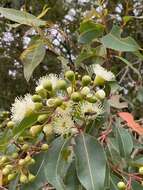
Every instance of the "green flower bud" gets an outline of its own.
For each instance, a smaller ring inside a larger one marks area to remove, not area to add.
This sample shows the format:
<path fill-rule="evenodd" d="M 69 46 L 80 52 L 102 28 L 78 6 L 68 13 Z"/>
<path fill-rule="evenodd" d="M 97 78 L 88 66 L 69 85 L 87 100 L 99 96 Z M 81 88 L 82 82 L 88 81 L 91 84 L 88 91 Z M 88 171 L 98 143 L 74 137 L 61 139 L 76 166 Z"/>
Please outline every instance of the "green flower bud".
<path fill-rule="evenodd" d="M 95 95 L 97 99 L 102 100 L 106 97 L 105 91 L 101 89 L 99 90 L 95 93 Z"/>
<path fill-rule="evenodd" d="M 65 80 L 59 80 L 56 85 L 56 88 L 59 89 L 65 90 L 67 86 L 67 84 Z"/>
<path fill-rule="evenodd" d="M 31 161 L 28 163 L 31 165 L 35 164 L 36 161 L 32 158 L 31 157 Z"/>
<path fill-rule="evenodd" d="M 88 102 L 93 103 L 97 102 L 97 99 L 95 95 L 89 94 L 88 93 L 87 97 L 86 97 Z"/>
<path fill-rule="evenodd" d="M 84 75 L 82 78 L 82 85 L 85 86 L 89 85 L 91 82 L 91 77 L 88 75 Z"/>
<path fill-rule="evenodd" d="M 70 81 L 74 81 L 75 79 L 75 75 L 73 71 L 70 70 L 65 73 L 65 77 Z"/>
<path fill-rule="evenodd" d="M 44 82 L 43 87 L 48 91 L 52 91 L 52 82 L 49 80 L 48 80 Z"/>
<path fill-rule="evenodd" d="M 49 147 L 49 145 L 47 144 L 42 144 L 41 149 L 43 151 L 47 151 Z"/>
<path fill-rule="evenodd" d="M 36 94 L 32 96 L 32 101 L 35 102 L 41 102 L 42 101 L 42 97 L 39 95 Z"/>
<path fill-rule="evenodd" d="M 139 174 L 142 175 L 143 175 L 143 167 L 140 167 L 139 170 Z"/>
<path fill-rule="evenodd" d="M 28 181 L 31 182 L 35 180 L 36 176 L 34 176 L 34 175 L 30 173 L 28 176 Z"/>
<path fill-rule="evenodd" d="M 39 87 L 36 87 L 36 93 L 42 97 L 42 98 L 46 98 L 47 94 L 46 90 L 41 86 L 37 86 Z"/>
<path fill-rule="evenodd" d="M 79 102 L 82 98 L 79 92 L 73 92 L 71 95 L 71 99 L 76 102 Z"/>
<path fill-rule="evenodd" d="M 36 137 L 42 130 L 42 125 L 34 125 L 36 126 L 32 126 L 30 129 L 30 134 L 34 137 Z"/>
<path fill-rule="evenodd" d="M 10 173 L 10 169 L 5 167 L 2 171 L 3 176 L 4 175 L 8 175 Z"/>
<path fill-rule="evenodd" d="M 50 107 L 50 108 L 56 106 L 54 105 L 55 103 L 55 99 L 53 98 L 51 98 L 47 100 L 47 106 Z"/>
<path fill-rule="evenodd" d="M 26 163 L 25 159 L 20 159 L 18 163 L 20 166 L 24 166 Z"/>
<path fill-rule="evenodd" d="M 48 115 L 46 114 L 41 114 L 43 115 L 39 115 L 37 120 L 39 123 L 43 123 L 48 119 Z"/>
<path fill-rule="evenodd" d="M 24 160 L 25 160 L 25 163 L 30 163 L 32 158 L 30 157 L 32 156 L 27 155 Z"/>
<path fill-rule="evenodd" d="M 15 152 L 10 156 L 15 159 L 18 158 L 18 154 L 19 153 Z"/>
<path fill-rule="evenodd" d="M 71 95 L 73 90 L 72 91 L 72 87 L 68 87 L 67 90 L 68 95 Z"/>
<path fill-rule="evenodd" d="M 61 98 L 57 97 L 56 99 L 55 97 L 54 103 L 55 108 L 56 107 L 61 106 L 63 102 Z"/>
<path fill-rule="evenodd" d="M 53 129 L 52 125 L 48 124 L 43 127 L 43 131 L 46 135 L 47 136 L 53 134 Z"/>
<path fill-rule="evenodd" d="M 15 124 L 13 121 L 9 121 L 7 124 L 8 129 L 9 128 L 13 128 Z"/>
<path fill-rule="evenodd" d="M 8 159 L 8 157 L 6 156 L 2 156 L 0 161 L 3 163 L 7 161 Z"/>
<path fill-rule="evenodd" d="M 8 169 L 11 171 L 13 168 L 13 166 L 9 164 L 4 167 Z"/>
<path fill-rule="evenodd" d="M 27 144 L 25 143 L 21 148 L 22 150 L 27 151 L 29 148 L 29 144 Z"/>
<path fill-rule="evenodd" d="M 20 178 L 20 182 L 23 183 L 27 183 L 28 181 L 28 179 L 26 175 L 22 174 L 21 174 Z"/>
<path fill-rule="evenodd" d="M 126 186 L 124 182 L 120 181 L 119 183 L 118 181 L 117 187 L 121 190 L 125 190 L 126 188 Z"/>
<path fill-rule="evenodd" d="M 105 84 L 105 80 L 101 77 L 97 75 L 94 80 L 94 85 L 97 86 L 103 86 Z"/>
<path fill-rule="evenodd" d="M 43 105 L 42 103 L 38 102 L 37 101 L 34 105 L 35 107 L 35 111 L 38 111 L 42 109 Z"/>
<path fill-rule="evenodd" d="M 21 143 L 22 141 L 23 143 L 24 139 L 23 137 L 19 137 L 18 139 Z"/>
<path fill-rule="evenodd" d="M 85 86 L 86 87 L 83 87 L 80 93 L 82 94 L 80 95 L 87 96 L 90 92 L 90 88 L 89 88 Z"/>
<path fill-rule="evenodd" d="M 14 174 L 9 174 L 7 178 L 8 178 L 8 181 L 13 181 L 11 180 L 15 179 L 16 175 L 16 173 L 12 173 Z"/>

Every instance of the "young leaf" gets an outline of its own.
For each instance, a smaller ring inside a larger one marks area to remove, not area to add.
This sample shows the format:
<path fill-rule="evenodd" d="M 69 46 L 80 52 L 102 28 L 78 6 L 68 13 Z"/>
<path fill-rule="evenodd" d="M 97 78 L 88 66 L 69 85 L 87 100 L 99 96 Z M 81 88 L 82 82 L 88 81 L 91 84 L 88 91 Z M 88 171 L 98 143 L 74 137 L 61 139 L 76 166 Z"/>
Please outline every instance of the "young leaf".
<path fill-rule="evenodd" d="M 76 146 L 75 144 L 74 150 L 76 158 L 76 167 L 77 173 L 79 180 L 84 187 L 88 190 L 102 190 L 104 189 L 104 185 L 106 170 L 106 157 L 104 151 L 102 147 L 95 138 L 87 134 L 83 134 L 84 133 L 81 134 L 75 138 Z"/>
<path fill-rule="evenodd" d="M 27 81 L 29 81 L 30 78 L 34 70 L 41 62 L 44 58 L 46 51 L 46 49 L 45 49 L 43 41 L 39 39 L 36 39 L 35 42 L 31 43 L 33 44 L 29 46 L 21 55 L 21 59 L 24 64 L 24 75 Z"/>
<path fill-rule="evenodd" d="M 143 127 L 142 127 L 136 122 L 135 121 L 132 115 L 133 114 L 131 114 L 127 112 L 121 112 L 117 114 L 123 119 L 123 120 L 127 122 L 128 127 L 129 127 L 140 135 L 143 135 Z"/>
<path fill-rule="evenodd" d="M 0 7 L 0 12 L 2 15 L 3 16 L 10 20 L 18 23 L 21 24 L 32 26 L 37 26 L 35 27 L 46 25 L 46 21 L 44 21 L 40 19 L 39 19 L 33 15 L 28 13 L 24 11 L 14 10 L 16 9 L 6 8 Z"/>
<path fill-rule="evenodd" d="M 66 190 L 66 186 L 64 185 L 63 178 L 67 171 L 67 167 L 69 167 L 69 163 L 62 157 L 62 152 L 68 144 L 69 143 L 69 139 L 65 139 L 61 137 L 58 138 L 52 142 L 51 146 L 48 151 L 48 152 L 38 155 L 35 159 L 36 159 L 36 164 L 31 170 L 31 171 L 35 176 L 36 174 L 36 178 L 32 183 L 25 185 L 24 185 L 22 190 L 32 190 L 39 189 L 47 182 L 53 185 L 56 189 L 57 190 Z"/>
<path fill-rule="evenodd" d="M 103 25 L 92 22 L 94 21 L 89 20 L 85 22 L 82 22 L 80 26 L 80 31 L 79 42 L 84 44 L 92 42 L 92 40 L 94 40 L 96 38 L 100 37 L 102 34 L 104 29 Z"/>
<path fill-rule="evenodd" d="M 105 36 L 101 38 L 101 41 L 105 47 L 115 50 L 123 52 L 133 52 L 139 50 L 140 47 L 139 46 L 135 40 L 131 37 L 123 38 L 121 38 L 121 31 L 120 27 L 116 26 L 113 26 L 113 27 L 110 33 Z"/>

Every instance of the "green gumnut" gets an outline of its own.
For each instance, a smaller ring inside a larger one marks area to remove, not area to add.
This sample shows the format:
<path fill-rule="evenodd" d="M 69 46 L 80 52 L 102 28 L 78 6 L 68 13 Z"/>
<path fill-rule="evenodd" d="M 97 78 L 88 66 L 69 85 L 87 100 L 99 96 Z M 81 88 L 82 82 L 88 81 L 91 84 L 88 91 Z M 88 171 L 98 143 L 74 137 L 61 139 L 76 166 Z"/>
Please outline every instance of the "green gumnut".
<path fill-rule="evenodd" d="M 48 115 L 46 114 L 41 114 L 43 115 L 39 115 L 37 120 L 39 123 L 43 123 L 44 122 L 48 119 Z"/>

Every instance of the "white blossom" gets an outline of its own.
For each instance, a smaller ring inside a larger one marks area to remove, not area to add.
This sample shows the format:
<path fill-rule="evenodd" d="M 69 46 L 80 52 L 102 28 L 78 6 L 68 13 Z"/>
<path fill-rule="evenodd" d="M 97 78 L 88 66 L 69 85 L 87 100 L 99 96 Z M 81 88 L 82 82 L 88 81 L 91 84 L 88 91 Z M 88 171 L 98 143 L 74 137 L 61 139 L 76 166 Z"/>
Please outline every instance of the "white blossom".
<path fill-rule="evenodd" d="M 98 76 L 102 78 L 106 81 L 111 81 L 115 79 L 115 75 L 110 71 L 108 71 L 104 68 L 98 64 L 97 64 L 93 66 L 93 70 L 97 77 Z"/>
<path fill-rule="evenodd" d="M 35 106 L 33 101 L 32 100 L 32 96 L 29 94 L 27 94 L 23 97 L 25 98 L 19 97 L 16 98 L 14 103 L 12 105 L 11 111 L 12 115 L 12 117 L 11 115 L 13 121 L 17 123 L 19 123 L 23 120 L 27 113 L 32 113 L 30 112 L 34 111 Z"/>

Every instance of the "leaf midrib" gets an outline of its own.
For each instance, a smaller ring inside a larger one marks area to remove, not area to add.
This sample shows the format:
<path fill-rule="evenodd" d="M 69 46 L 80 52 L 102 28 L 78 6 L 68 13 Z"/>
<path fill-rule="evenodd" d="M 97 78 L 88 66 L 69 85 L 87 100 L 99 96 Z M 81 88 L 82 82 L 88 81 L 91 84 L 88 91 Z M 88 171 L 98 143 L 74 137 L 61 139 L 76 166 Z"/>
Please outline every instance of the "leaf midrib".
<path fill-rule="evenodd" d="M 92 172 L 91 173 L 91 168 L 90 164 L 88 151 L 86 145 L 84 136 L 82 133 L 83 142 L 85 150 L 85 154 L 87 159 L 87 163 L 89 171 L 89 172 L 91 179 L 92 189 L 95 190 L 93 179 Z"/>

